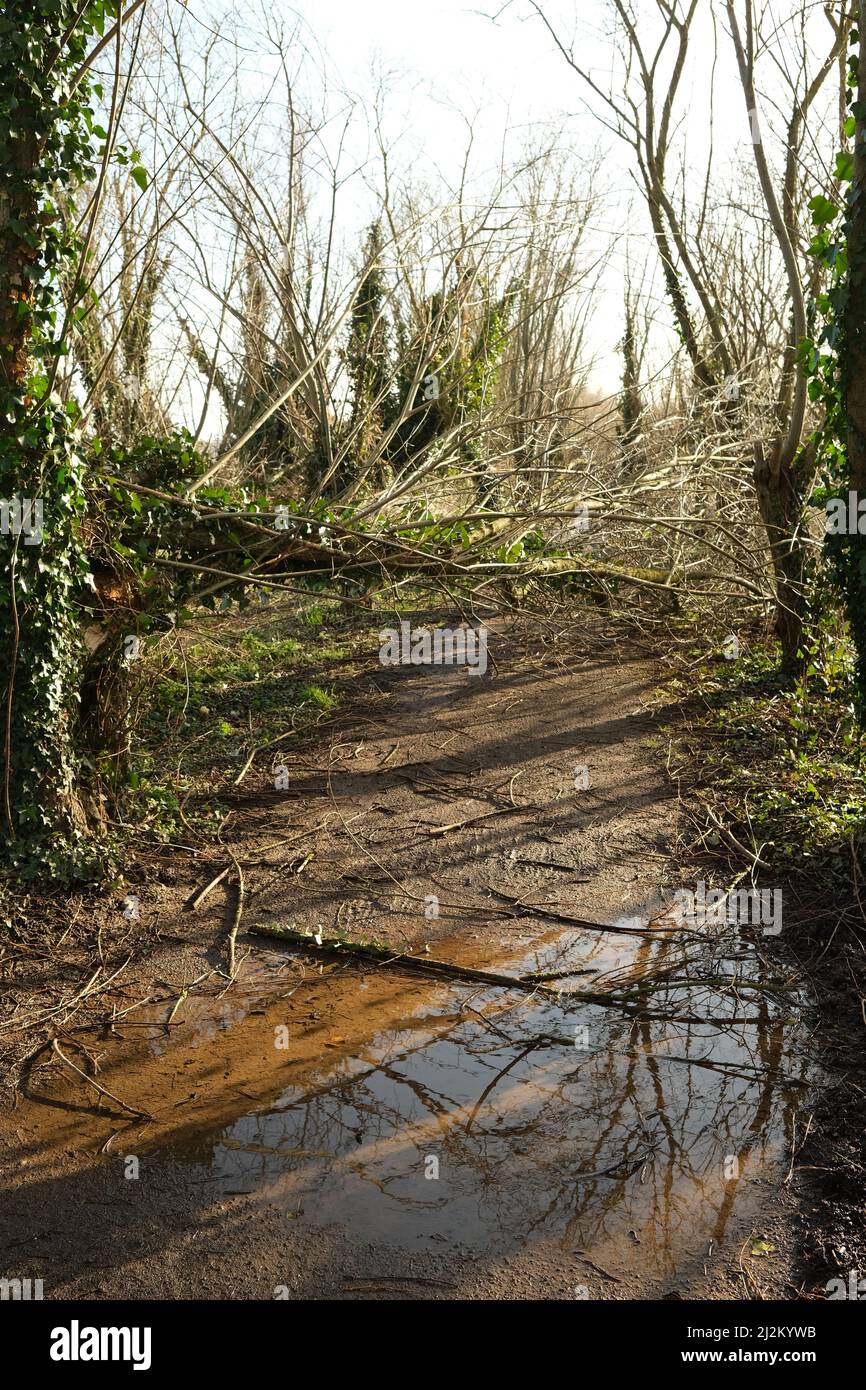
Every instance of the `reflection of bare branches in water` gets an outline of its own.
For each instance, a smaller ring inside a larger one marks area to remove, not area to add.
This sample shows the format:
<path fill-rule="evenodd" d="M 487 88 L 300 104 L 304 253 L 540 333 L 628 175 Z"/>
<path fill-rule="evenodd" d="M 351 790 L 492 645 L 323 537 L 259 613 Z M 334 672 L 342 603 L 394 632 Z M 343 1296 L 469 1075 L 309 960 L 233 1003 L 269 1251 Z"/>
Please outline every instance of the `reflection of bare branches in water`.
<path fill-rule="evenodd" d="M 739 1184 L 726 1178 L 723 1163 L 735 1155 L 741 1176 L 777 1148 L 793 1101 L 782 1072 L 786 1057 L 784 1012 L 761 986 L 767 974 L 759 955 L 738 940 L 710 943 L 703 956 L 704 975 L 723 984 L 701 983 L 701 963 L 693 950 L 677 950 L 671 974 L 690 983 L 664 985 L 671 944 L 640 939 L 628 968 L 633 991 L 623 1012 L 578 1003 L 534 998 L 503 1004 L 501 995 L 461 987 L 437 992 L 436 1007 L 378 1033 L 351 1056 L 324 1062 L 312 1089 L 290 1088 L 274 1109 L 238 1120 L 219 1140 L 210 1163 L 218 1176 L 254 1188 L 278 1185 L 321 1220 L 353 1219 L 369 1207 L 373 1227 L 393 1218 L 403 1233 L 484 1243 L 538 1234 L 583 1246 L 640 1226 L 644 1253 L 666 1270 L 680 1251 L 723 1240 Z M 530 957 L 543 969 L 573 961 L 561 943 Z M 424 1180 L 424 1159 L 432 1153 L 440 1162 L 439 1182 Z M 586 1026 L 591 1044 L 586 1052 L 574 1047 L 575 1025 Z"/>

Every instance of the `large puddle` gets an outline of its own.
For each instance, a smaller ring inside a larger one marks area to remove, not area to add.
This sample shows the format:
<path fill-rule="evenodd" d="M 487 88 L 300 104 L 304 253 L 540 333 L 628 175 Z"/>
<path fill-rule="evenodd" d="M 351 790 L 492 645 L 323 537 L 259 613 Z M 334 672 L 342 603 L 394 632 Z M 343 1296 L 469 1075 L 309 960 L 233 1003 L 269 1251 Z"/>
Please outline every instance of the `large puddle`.
<path fill-rule="evenodd" d="M 282 1206 L 302 1222 L 341 1225 L 360 1237 L 408 1250 L 483 1252 L 487 1258 L 542 1239 L 594 1257 L 603 1268 L 648 1267 L 672 1275 L 724 1244 L 734 1215 L 749 1211 L 753 1179 L 790 1151 L 792 1114 L 803 1097 L 804 1064 L 793 1044 L 795 997 L 781 989 L 754 942 L 737 936 L 689 950 L 668 930 L 649 937 L 565 931 L 529 940 L 524 931 L 482 955 L 455 939 L 436 944 L 436 956 L 515 973 L 554 975 L 558 996 L 428 979 L 388 967 L 317 963 L 287 952 L 268 954 L 268 974 L 252 988 L 183 1001 L 166 1028 L 170 1004 L 133 1011 L 101 1045 L 100 1084 L 156 1118 L 141 1125 L 58 1066 L 34 1078 L 26 1109 L 39 1128 L 43 1159 L 59 1148 L 158 1154 L 196 1188 L 198 1204 L 239 1193 Z M 610 985 L 612 967 L 633 991 L 614 1007 L 576 999 L 572 991 Z"/>

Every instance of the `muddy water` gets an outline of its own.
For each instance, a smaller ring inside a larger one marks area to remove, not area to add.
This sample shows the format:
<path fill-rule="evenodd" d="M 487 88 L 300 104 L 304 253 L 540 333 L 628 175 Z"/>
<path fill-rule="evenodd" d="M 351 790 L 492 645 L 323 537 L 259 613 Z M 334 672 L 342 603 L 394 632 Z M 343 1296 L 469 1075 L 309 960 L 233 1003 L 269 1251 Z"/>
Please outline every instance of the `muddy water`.
<path fill-rule="evenodd" d="M 677 1274 L 725 1243 L 733 1222 L 757 1208 L 754 1180 L 789 1151 L 793 1112 L 803 1096 L 803 1067 L 793 1044 L 790 996 L 753 988 L 768 979 L 755 946 L 736 937 L 712 948 L 686 949 L 666 931 L 655 939 L 568 931 L 511 940 L 480 953 L 458 939 L 437 943 L 436 955 L 513 972 L 555 974 L 558 994 L 544 995 L 435 981 L 379 967 L 322 966 L 279 949 L 266 954 L 267 970 L 249 987 L 184 1001 L 167 1028 L 170 1003 L 131 1012 L 108 1037 L 82 1039 L 102 1056 L 99 1081 L 115 1095 L 155 1117 L 138 1123 L 58 1067 L 36 1078 L 19 1116 L 37 1151 L 36 1171 L 60 1150 L 150 1153 L 195 1187 L 198 1204 L 242 1193 L 251 1201 L 277 1204 L 301 1222 L 348 1227 L 355 1236 L 413 1251 L 500 1253 L 541 1239 L 589 1256 L 605 1269 Z M 585 1002 L 574 991 L 609 985 L 612 970 L 645 988 L 616 1008 Z M 737 975 L 737 993 L 697 981 Z M 666 968 L 672 982 L 657 987 Z"/>

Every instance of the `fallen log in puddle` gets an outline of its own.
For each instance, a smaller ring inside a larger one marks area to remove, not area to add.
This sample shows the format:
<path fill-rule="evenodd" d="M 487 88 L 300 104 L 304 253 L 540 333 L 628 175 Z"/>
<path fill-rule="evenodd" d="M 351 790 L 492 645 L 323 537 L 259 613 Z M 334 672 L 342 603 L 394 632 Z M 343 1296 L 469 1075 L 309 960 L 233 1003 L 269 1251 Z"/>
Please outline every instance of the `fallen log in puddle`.
<path fill-rule="evenodd" d="M 666 976 L 656 981 L 649 976 L 628 985 L 605 990 L 569 990 L 564 992 L 540 982 L 537 971 L 521 976 L 498 973 L 423 956 L 394 952 L 390 946 L 373 943 L 355 942 L 342 937 L 327 938 L 320 933 L 313 935 L 288 926 L 258 924 L 248 928 L 249 933 L 287 942 L 316 955 L 347 956 L 385 966 L 494 987 L 512 989 L 553 998 L 561 1005 L 569 1003 L 593 1004 L 620 1009 L 627 1014 L 637 1005 L 644 1018 L 654 1017 L 646 1011 L 645 995 L 655 989 L 706 987 L 706 978 L 672 980 Z M 732 980 L 724 982 L 741 989 L 747 988 L 774 994 L 780 993 L 777 987 L 748 984 Z M 695 1016 L 688 1021 L 699 1023 L 711 1020 Z M 722 984 L 722 980 L 713 980 L 716 987 Z"/>
<path fill-rule="evenodd" d="M 249 933 L 287 942 L 317 955 L 347 956 L 381 965 L 495 987 L 515 989 L 536 995 L 546 995 L 562 1003 L 569 1001 L 619 1005 L 628 1000 L 631 991 L 615 990 L 571 990 L 564 992 L 540 981 L 535 972 L 522 976 L 493 972 L 425 956 L 394 952 L 390 946 L 352 941 L 341 937 L 331 938 L 307 933 L 288 926 L 257 924 L 247 928 Z"/>
<path fill-rule="evenodd" d="M 316 954 L 350 956 L 382 965 L 396 967 L 449 978 L 492 986 L 511 988 L 560 998 L 560 992 L 533 979 L 492 972 L 445 961 L 403 953 L 395 954 L 392 948 L 372 943 L 358 943 L 342 938 L 327 938 L 320 935 L 314 936 L 291 927 L 263 924 L 248 927 L 249 933 L 288 942 Z"/>

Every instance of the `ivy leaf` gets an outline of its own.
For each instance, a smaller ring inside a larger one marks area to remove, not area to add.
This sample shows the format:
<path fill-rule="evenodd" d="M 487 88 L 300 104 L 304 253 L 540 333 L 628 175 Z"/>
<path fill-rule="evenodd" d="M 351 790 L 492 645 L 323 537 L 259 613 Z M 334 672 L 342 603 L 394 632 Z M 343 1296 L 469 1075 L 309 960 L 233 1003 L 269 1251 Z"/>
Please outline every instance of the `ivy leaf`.
<path fill-rule="evenodd" d="M 835 168 L 835 175 L 840 181 L 849 182 L 852 180 L 854 171 L 854 157 L 852 152 L 843 151 L 837 154 Z"/>
<path fill-rule="evenodd" d="M 131 174 L 136 183 L 142 191 L 146 191 L 149 181 L 147 172 L 143 166 L 138 165 L 132 167 Z"/>
<path fill-rule="evenodd" d="M 808 206 L 812 214 L 813 225 L 824 226 L 835 220 L 839 210 L 837 205 L 823 195 L 818 194 L 809 201 Z"/>

